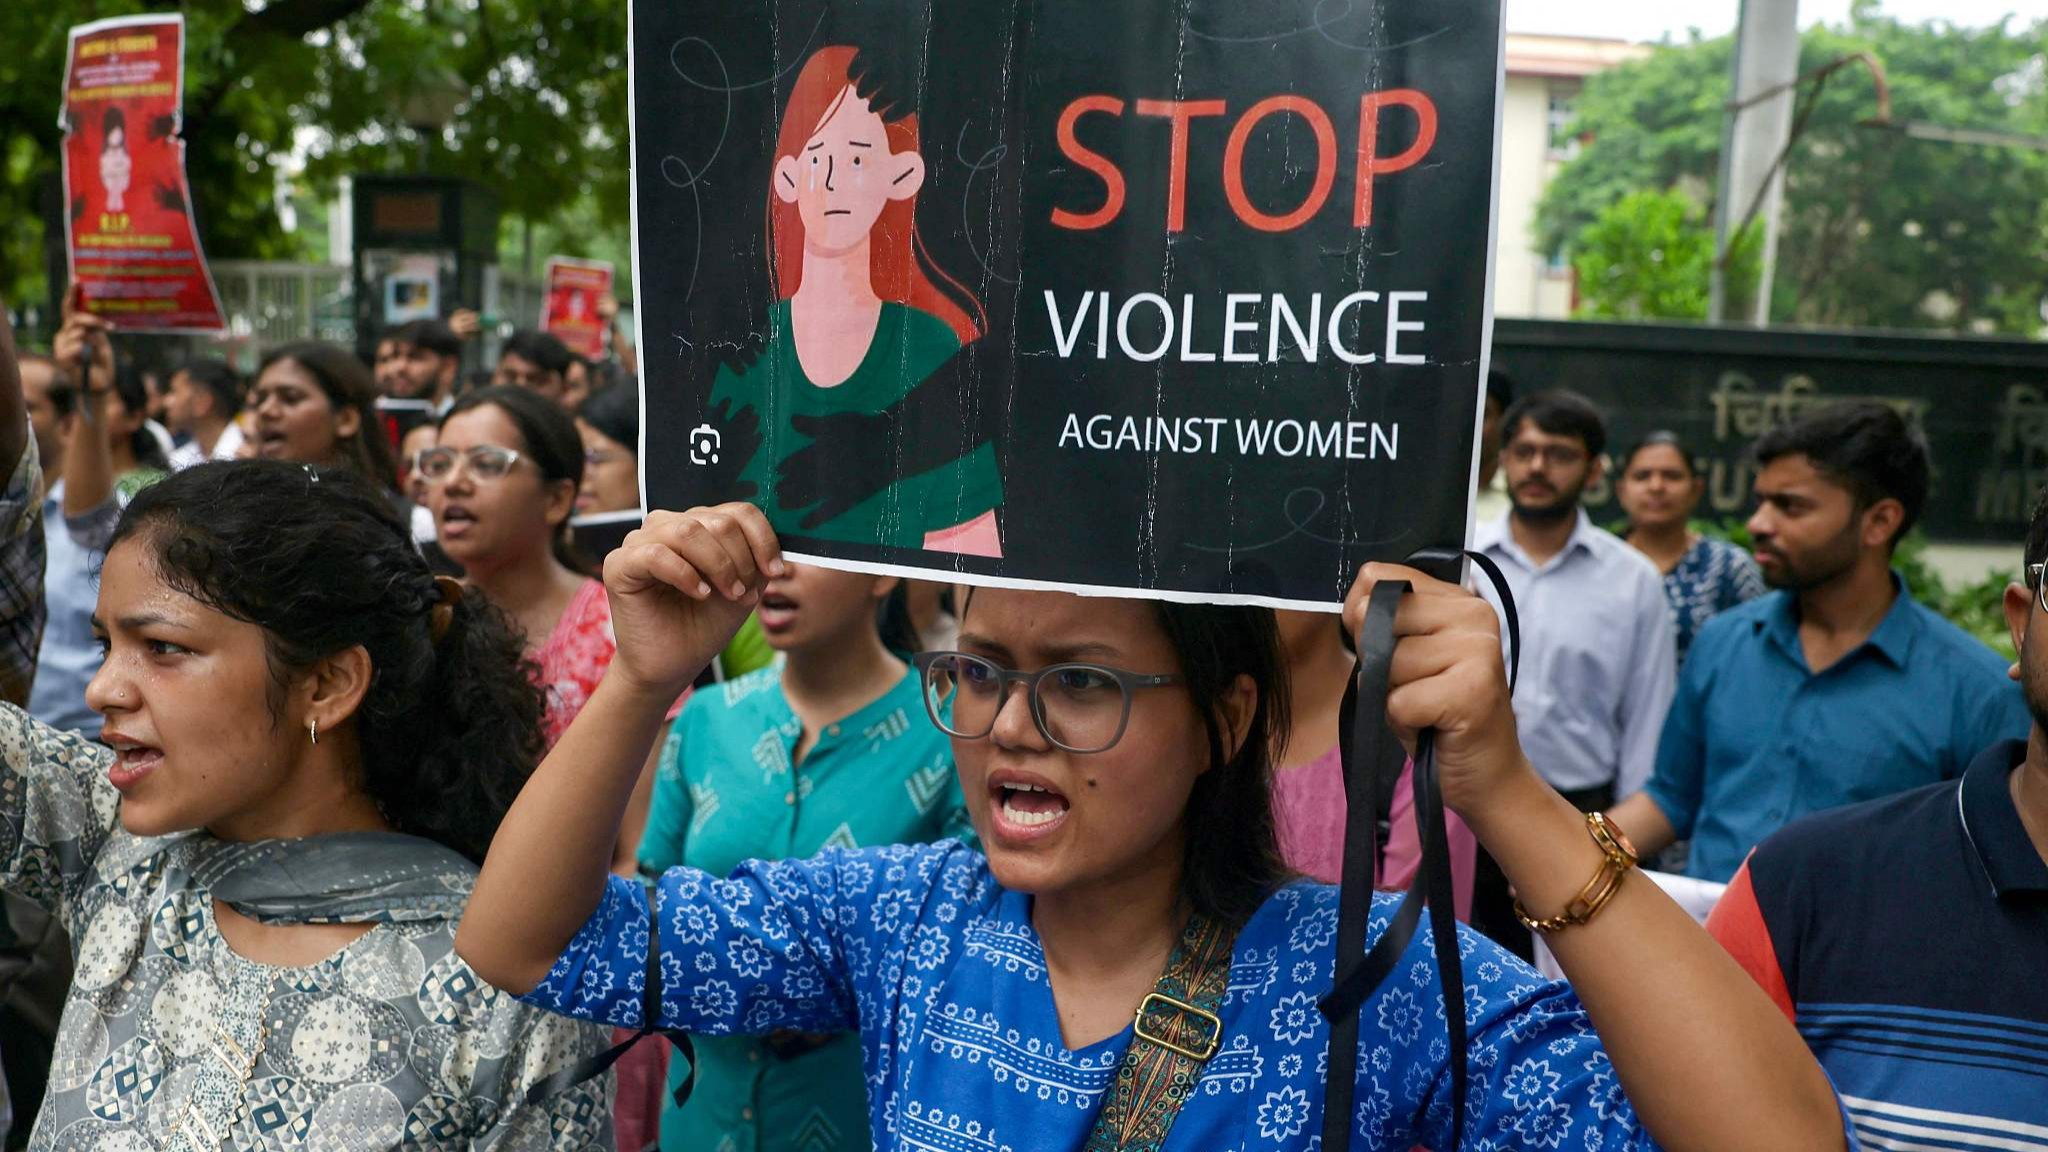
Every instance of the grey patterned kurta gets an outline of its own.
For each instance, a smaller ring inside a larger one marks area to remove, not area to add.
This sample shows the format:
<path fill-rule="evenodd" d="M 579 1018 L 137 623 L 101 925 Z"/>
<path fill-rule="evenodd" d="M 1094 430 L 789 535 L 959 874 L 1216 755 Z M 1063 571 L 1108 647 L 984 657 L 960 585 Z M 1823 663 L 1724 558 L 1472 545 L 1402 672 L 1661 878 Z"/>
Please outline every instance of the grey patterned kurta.
<path fill-rule="evenodd" d="M 446 872 L 447 915 L 379 925 L 329 959 L 307 968 L 276 968 L 235 955 L 216 929 L 208 877 L 232 848 L 201 833 L 145 840 L 118 827 L 116 794 L 104 775 L 111 753 L 97 744 L 36 724 L 14 707 L 0 704 L 0 886 L 37 900 L 62 919 L 73 939 L 77 979 L 63 1014 L 47 1097 L 30 1144 L 31 1152 L 366 1152 L 391 1148 L 612 1152 L 608 1076 L 534 1107 L 522 1103 L 527 1087 L 607 1045 L 608 1031 L 530 1009 L 485 984 L 453 953 L 454 916 L 474 879 L 473 869 Z"/>

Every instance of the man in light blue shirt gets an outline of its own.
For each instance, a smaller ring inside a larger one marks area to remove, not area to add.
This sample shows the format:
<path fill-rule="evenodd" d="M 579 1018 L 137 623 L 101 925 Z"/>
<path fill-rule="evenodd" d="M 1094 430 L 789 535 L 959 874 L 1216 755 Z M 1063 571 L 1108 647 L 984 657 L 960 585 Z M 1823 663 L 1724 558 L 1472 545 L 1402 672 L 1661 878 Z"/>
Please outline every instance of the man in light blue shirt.
<path fill-rule="evenodd" d="M 85 688 L 100 667 L 101 654 L 90 625 L 97 601 L 96 564 L 111 539 L 118 517 L 107 436 L 100 417 L 106 393 L 111 392 L 114 362 L 105 322 L 87 314 L 69 316 L 57 339 L 54 358 L 24 357 L 22 365 L 24 392 L 31 413 L 59 433 L 45 448 L 43 463 L 48 491 L 42 506 L 48 557 L 44 585 L 48 614 L 27 709 L 33 717 L 52 726 L 97 737 L 102 720 L 85 702 Z M 82 392 L 75 382 L 79 358 L 89 349 L 93 358 L 91 390 Z"/>
<path fill-rule="evenodd" d="M 1644 792 L 1609 813 L 1646 856 L 1683 837 L 1692 839 L 1687 874 L 1715 882 L 1728 882 L 1756 844 L 1792 820 L 1819 811 L 1957 778 L 1979 753 L 1999 741 L 2024 738 L 2031 725 L 2019 687 L 1990 648 L 1915 601 L 1890 566 L 1895 543 L 1910 530 L 1926 502 L 1930 471 L 1924 442 L 1896 412 L 1879 402 L 1837 404 L 1765 435 L 1753 450 L 1760 469 L 1753 485 L 1760 506 L 1749 522 L 1756 562 L 1774 592 L 1713 618 L 1693 642 L 1659 747 L 1655 775 Z"/>
<path fill-rule="evenodd" d="M 1652 770 L 1658 738 L 1674 690 L 1675 642 L 1660 574 L 1650 562 L 1618 537 L 1593 525 L 1580 505 L 1581 494 L 1601 473 L 1606 428 L 1598 409 L 1577 393 L 1555 390 L 1522 397 L 1506 413 L 1501 461 L 1512 505 L 1507 515 L 1476 532 L 1475 547 L 1500 564 L 1520 613 L 1522 653 L 1514 708 L 1524 750 L 1539 774 L 1582 809 L 1598 810 L 1641 788 Z"/>

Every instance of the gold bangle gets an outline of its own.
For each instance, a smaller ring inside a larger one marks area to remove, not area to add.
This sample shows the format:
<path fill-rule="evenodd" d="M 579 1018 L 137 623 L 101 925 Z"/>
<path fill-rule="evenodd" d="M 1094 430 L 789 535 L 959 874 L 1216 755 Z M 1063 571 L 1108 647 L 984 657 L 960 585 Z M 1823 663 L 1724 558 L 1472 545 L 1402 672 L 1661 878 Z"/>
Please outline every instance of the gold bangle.
<path fill-rule="evenodd" d="M 1512 909 L 1519 922 L 1533 932 L 1551 934 L 1572 926 L 1590 922 L 1613 898 L 1636 863 L 1633 847 L 1622 833 L 1601 812 L 1587 815 L 1588 832 L 1601 850 L 1603 858 L 1599 870 L 1558 915 L 1540 919 L 1531 917 L 1517 897 Z"/>

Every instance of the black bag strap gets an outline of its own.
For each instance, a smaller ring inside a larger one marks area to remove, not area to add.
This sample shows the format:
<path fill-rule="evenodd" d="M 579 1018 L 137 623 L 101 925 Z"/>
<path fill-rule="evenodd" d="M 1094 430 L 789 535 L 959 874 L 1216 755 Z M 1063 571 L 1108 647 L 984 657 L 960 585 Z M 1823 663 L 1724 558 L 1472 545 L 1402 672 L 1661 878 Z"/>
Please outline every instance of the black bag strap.
<path fill-rule="evenodd" d="M 1317 1006 L 1332 1023 L 1321 1142 L 1326 1152 L 1349 1148 L 1353 1118 L 1360 1009 L 1391 973 L 1413 939 L 1425 909 L 1429 914 L 1446 1017 L 1452 1090 L 1452 1151 L 1462 1137 L 1468 1088 L 1467 1048 L 1462 961 L 1456 942 L 1455 906 L 1445 818 L 1434 753 L 1434 732 L 1426 730 L 1417 735 L 1413 774 L 1414 808 L 1422 859 L 1415 880 L 1399 905 L 1387 929 L 1368 954 L 1364 948 L 1374 888 L 1374 873 L 1390 823 L 1391 801 L 1405 756 L 1385 714 L 1394 645 L 1393 626 L 1400 598 L 1412 588 L 1407 581 L 1383 581 L 1372 589 L 1357 646 L 1358 676 L 1345 695 L 1351 724 L 1340 726 L 1340 748 L 1347 805 L 1334 981 L 1331 991 Z M 1410 563 L 1441 564 L 1468 557 L 1480 567 L 1496 589 L 1508 633 L 1510 693 L 1519 679 L 1520 622 L 1505 577 L 1493 560 L 1478 553 L 1431 549 L 1410 556 Z"/>
<path fill-rule="evenodd" d="M 644 890 L 649 907 L 648 956 L 642 995 L 642 1028 L 629 1039 L 553 1074 L 529 1088 L 525 1097 L 527 1104 L 538 1106 L 553 1097 L 604 1074 L 640 1041 L 656 1035 L 667 1038 L 676 1048 L 688 1069 L 671 1094 L 677 1108 L 682 1108 L 692 1093 L 697 1069 L 693 1044 L 686 1032 L 658 1027 L 663 988 L 660 955 L 659 918 L 653 888 L 645 885 Z"/>

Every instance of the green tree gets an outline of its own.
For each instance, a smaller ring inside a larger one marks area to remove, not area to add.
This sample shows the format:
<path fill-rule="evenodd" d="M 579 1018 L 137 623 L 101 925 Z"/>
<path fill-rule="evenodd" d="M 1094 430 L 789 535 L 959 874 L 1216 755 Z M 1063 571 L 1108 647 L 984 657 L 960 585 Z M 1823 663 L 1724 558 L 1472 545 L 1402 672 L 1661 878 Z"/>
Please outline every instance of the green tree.
<path fill-rule="evenodd" d="M 46 268 L 62 268 L 57 115 L 69 26 L 93 19 L 176 7 L 187 21 L 185 125 L 188 169 L 203 242 L 212 258 L 293 258 L 307 254 L 307 243 L 280 226 L 278 172 L 295 150 L 307 160 L 299 191 L 320 197 L 351 172 L 424 172 L 470 178 L 494 190 L 509 217 L 546 223 L 565 245 L 595 244 L 626 232 L 626 15 L 623 0 L 470 0 L 461 4 L 399 0 L 275 0 L 255 11 L 246 0 L 188 0 L 179 6 L 133 0 L 56 0 L 43 4 L 0 4 L 0 121 L 10 128 L 0 145 L 0 215 L 11 223 L 0 235 L 0 291 L 11 304 L 47 297 Z M 408 124 L 408 114 L 439 100 L 453 116 L 444 129 L 422 133 Z"/>
<path fill-rule="evenodd" d="M 1822 91 L 1807 129 L 1790 152 L 1771 314 L 1774 320 L 1801 324 L 2031 333 L 2040 328 L 2039 305 L 2048 276 L 2048 155 L 2020 148 L 1970 146 L 1914 139 L 1862 123 L 1875 115 L 1878 103 L 1869 75 L 1853 69 L 1837 73 Z M 1588 80 L 1576 128 L 1591 140 L 1548 188 L 1537 218 L 1538 241 L 1547 249 L 1577 244 L 1608 208 L 1633 191 L 1681 188 L 1713 203 L 1731 40 L 1694 38 Z M 1889 77 L 1893 120 L 2025 134 L 2048 131 L 2048 21 L 1973 29 L 1899 22 L 1865 2 L 1841 26 L 1810 29 L 1802 40 L 1802 72 L 1859 51 L 1877 56 Z"/>
<path fill-rule="evenodd" d="M 1676 189 L 1633 191 L 1604 208 L 1593 222 L 1581 229 L 1571 251 L 1581 293 L 1580 318 L 1639 320 L 1655 318 L 1704 320 L 1708 315 L 1710 274 L 1715 255 L 1714 230 L 1702 207 L 1685 191 Z M 1731 282 L 1754 283 L 1760 232 L 1752 227 L 1731 258 Z"/>

